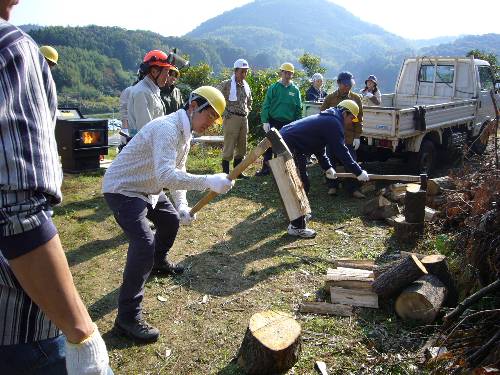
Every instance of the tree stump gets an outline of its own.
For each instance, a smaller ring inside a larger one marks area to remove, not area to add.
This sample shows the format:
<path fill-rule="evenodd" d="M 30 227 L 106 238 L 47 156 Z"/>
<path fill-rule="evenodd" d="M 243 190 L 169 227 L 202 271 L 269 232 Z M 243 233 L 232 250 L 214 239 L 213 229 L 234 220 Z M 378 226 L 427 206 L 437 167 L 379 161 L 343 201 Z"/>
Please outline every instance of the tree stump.
<path fill-rule="evenodd" d="M 405 201 L 405 205 L 404 214 L 406 222 L 411 223 L 423 223 L 425 215 L 426 195 L 426 190 L 420 190 L 420 185 L 408 185 L 406 190 Z"/>
<path fill-rule="evenodd" d="M 450 177 L 446 176 L 444 177 L 436 178 L 428 180 L 427 193 L 432 196 L 440 194 L 443 190 L 455 190 L 456 186 L 454 182 Z"/>
<path fill-rule="evenodd" d="M 404 243 L 413 243 L 424 234 L 424 222 L 418 223 L 410 223 L 406 221 L 404 217 L 399 216 L 395 218 L 393 223 L 394 227 L 394 234 L 397 241 Z"/>
<path fill-rule="evenodd" d="M 396 313 L 403 319 L 415 320 L 428 324 L 434 321 L 445 299 L 446 293 L 446 288 L 442 282 L 434 275 L 425 275 L 406 288 L 399 296 L 396 301 L 395 306 Z"/>
<path fill-rule="evenodd" d="M 254 314 L 251 318 L 244 338 L 238 353 L 237 360 L 238 364 L 247 374 L 251 375 L 282 374 L 289 370 L 297 362 L 301 348 L 301 326 L 289 315 L 285 313 L 276 311 L 265 311 Z"/>
<path fill-rule="evenodd" d="M 425 268 L 415 255 L 411 255 L 411 256 L 403 258 L 395 263 L 393 267 L 391 267 L 375 279 L 372 284 L 372 290 L 381 297 L 390 297 L 395 295 L 414 281 L 418 279 L 422 276 L 428 273 Z"/>
<path fill-rule="evenodd" d="M 450 272 L 446 260 L 446 256 L 439 254 L 431 255 L 424 257 L 421 261 L 429 273 L 436 276 L 445 286 L 447 290 L 447 294 L 444 302 L 444 306 L 451 307 L 455 307 L 458 302 L 458 291 L 454 280 Z"/>

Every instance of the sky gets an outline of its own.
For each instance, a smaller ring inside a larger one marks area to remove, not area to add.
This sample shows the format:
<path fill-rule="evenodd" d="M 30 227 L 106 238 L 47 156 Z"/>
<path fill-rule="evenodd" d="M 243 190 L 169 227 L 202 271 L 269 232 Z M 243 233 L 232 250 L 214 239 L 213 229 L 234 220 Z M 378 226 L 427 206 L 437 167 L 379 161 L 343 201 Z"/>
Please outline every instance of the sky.
<path fill-rule="evenodd" d="M 81 26 L 92 24 L 103 26 L 117 26 L 132 30 L 138 29 L 154 31 L 164 36 L 182 36 L 203 22 L 222 13 L 251 2 L 253 0 L 204 0 L 176 1 L 144 1 L 140 2 L 121 0 L 21 0 L 13 10 L 10 21 L 15 25 L 32 24 L 44 25 Z M 410 39 L 427 39 L 441 36 L 476 35 L 491 33 L 500 33 L 500 0 L 483 0 L 476 3 L 451 0 L 328 0 L 343 7 L 364 21 L 375 24 L 392 33 Z M 144 10 L 139 9 L 139 5 L 144 5 Z"/>

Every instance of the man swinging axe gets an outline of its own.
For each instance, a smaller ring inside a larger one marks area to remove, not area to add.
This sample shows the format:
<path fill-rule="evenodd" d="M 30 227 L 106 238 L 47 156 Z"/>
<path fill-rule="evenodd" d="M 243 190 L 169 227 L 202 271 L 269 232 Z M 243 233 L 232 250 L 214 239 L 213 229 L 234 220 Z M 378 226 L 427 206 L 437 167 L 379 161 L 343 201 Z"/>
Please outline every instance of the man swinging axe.
<path fill-rule="evenodd" d="M 336 179 L 336 173 L 325 153 L 328 144 L 335 156 L 341 160 L 344 166 L 356 176 L 358 180 L 364 182 L 369 180 L 368 174 L 352 158 L 344 142 L 343 126 L 350 126 L 352 121 L 356 119 L 359 112 L 359 106 L 352 100 L 343 100 L 334 108 L 330 108 L 317 114 L 293 122 L 283 127 L 280 132 L 281 135 L 291 151 L 306 193 L 310 192 L 310 184 L 306 167 L 307 157 L 315 154 L 321 167 L 325 171 L 327 179 Z M 305 238 L 312 238 L 317 234 L 314 230 L 306 228 L 306 219 L 305 215 L 290 222 L 288 229 L 288 234 Z"/>

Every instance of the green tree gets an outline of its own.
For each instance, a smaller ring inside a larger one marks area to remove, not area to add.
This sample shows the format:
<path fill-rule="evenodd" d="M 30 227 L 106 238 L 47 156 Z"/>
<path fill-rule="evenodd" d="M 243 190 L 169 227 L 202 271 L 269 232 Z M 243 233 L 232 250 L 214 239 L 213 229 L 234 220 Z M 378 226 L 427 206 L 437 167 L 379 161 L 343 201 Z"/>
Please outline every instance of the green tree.
<path fill-rule="evenodd" d="M 319 73 L 324 74 L 326 73 L 327 69 L 321 65 L 321 58 L 317 56 L 310 54 L 306 52 L 298 59 L 299 62 L 302 66 L 307 76 L 310 77 L 315 73 Z"/>
<path fill-rule="evenodd" d="M 492 70 L 496 80 L 500 80 L 500 68 L 499 63 L 497 57 L 494 53 L 488 53 L 481 51 L 477 49 L 475 49 L 470 51 L 465 55 L 468 57 L 474 56 L 474 57 L 479 59 L 488 61 L 492 68 Z"/>

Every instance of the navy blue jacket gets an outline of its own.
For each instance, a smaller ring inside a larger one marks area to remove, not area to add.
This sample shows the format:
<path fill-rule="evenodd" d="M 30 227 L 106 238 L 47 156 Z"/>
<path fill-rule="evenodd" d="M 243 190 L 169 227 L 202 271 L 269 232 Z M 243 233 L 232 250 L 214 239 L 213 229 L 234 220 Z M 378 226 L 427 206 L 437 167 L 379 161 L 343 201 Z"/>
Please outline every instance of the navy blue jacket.
<path fill-rule="evenodd" d="M 308 90 L 306 91 L 306 95 L 305 100 L 308 101 L 320 101 L 324 100 L 327 95 L 326 91 L 322 90 L 317 90 L 314 86 L 310 86 Z"/>
<path fill-rule="evenodd" d="M 330 145 L 332 152 L 342 163 L 346 168 L 357 176 L 361 174 L 362 170 L 358 164 L 353 160 L 344 143 L 343 122 L 342 110 L 335 108 L 330 108 L 315 115 L 309 116 L 291 123 L 281 129 L 280 133 L 293 154 L 300 153 L 307 155 L 315 154 L 321 167 L 325 170 L 331 167 L 330 161 L 326 155 L 326 145 Z"/>

